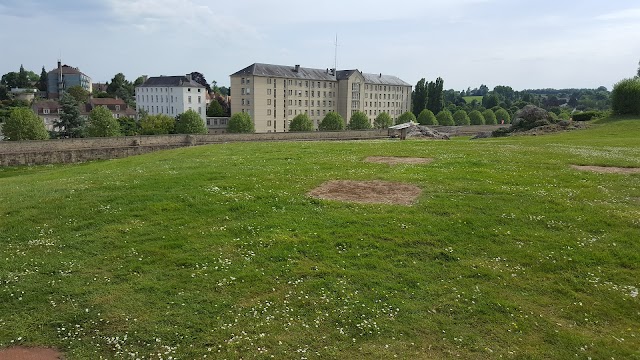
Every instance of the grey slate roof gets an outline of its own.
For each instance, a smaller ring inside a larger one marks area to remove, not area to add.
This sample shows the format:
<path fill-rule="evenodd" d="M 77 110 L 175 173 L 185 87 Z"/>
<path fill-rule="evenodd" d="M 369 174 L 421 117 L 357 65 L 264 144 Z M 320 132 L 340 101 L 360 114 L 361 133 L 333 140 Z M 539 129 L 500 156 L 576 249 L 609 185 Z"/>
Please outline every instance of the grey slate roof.
<path fill-rule="evenodd" d="M 359 70 L 343 70 L 337 71 L 333 76 L 328 69 L 317 69 L 300 67 L 296 73 L 294 66 L 255 63 L 231 75 L 232 76 L 250 76 L 248 75 L 283 78 L 295 78 L 309 80 L 323 80 L 332 81 L 348 79 L 354 72 L 358 72 Z M 412 86 L 395 76 L 388 75 L 372 74 L 362 73 L 366 83 L 387 85 Z"/>
<path fill-rule="evenodd" d="M 252 75 L 257 76 L 264 76 L 284 78 L 296 78 L 310 80 L 321 80 L 334 81 L 336 80 L 335 76 L 329 73 L 327 69 L 316 69 L 300 67 L 296 73 L 295 66 L 278 65 L 255 63 L 231 75 L 232 76 Z"/>
<path fill-rule="evenodd" d="M 161 76 L 157 77 L 151 77 L 146 80 L 140 87 L 186 87 L 205 88 L 204 86 L 192 80 L 190 80 L 185 76 Z"/>

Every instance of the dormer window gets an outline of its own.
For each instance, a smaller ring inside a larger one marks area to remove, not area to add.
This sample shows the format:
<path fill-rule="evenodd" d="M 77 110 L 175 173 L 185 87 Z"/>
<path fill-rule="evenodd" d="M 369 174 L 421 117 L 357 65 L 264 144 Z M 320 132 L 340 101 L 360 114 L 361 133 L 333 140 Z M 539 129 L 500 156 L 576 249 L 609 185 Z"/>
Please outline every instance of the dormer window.
<path fill-rule="evenodd" d="M 50 113 L 50 109 L 45 108 L 44 110 L 43 108 L 43 114 L 49 114 Z"/>
<path fill-rule="evenodd" d="M 120 105 L 115 105 L 115 109 L 116 111 L 120 111 Z"/>

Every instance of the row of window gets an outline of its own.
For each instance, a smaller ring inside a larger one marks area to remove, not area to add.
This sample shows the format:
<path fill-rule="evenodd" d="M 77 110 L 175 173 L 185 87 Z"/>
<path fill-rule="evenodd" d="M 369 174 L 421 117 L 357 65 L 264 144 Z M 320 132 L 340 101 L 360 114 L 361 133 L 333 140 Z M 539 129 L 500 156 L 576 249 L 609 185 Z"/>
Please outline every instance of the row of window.
<path fill-rule="evenodd" d="M 162 93 L 162 92 L 166 93 L 173 92 L 173 88 L 171 87 L 140 87 L 136 89 L 136 91 L 145 92 L 150 93 L 148 92 L 155 93 Z M 197 92 L 200 93 L 202 89 L 198 88 L 197 87 Z M 187 88 L 187 92 L 191 92 L 191 88 Z"/>
<path fill-rule="evenodd" d="M 155 95 L 155 102 L 154 99 L 154 95 L 138 95 L 137 100 L 138 102 L 164 103 L 166 99 L 166 103 L 173 102 L 174 102 L 174 97 L 175 96 L 171 95 L 170 100 L 172 101 L 169 101 L 169 95 L 161 96 L 163 95 Z M 197 99 L 197 103 L 200 104 L 202 103 L 202 96 L 198 96 Z M 188 95 L 188 103 L 192 103 L 192 97 Z M 176 103 L 178 101 L 178 97 L 176 95 L 175 99 Z"/>
<path fill-rule="evenodd" d="M 176 115 L 174 110 L 175 110 L 173 106 L 170 107 L 171 111 L 169 113 L 169 106 L 164 107 L 162 106 L 140 106 L 144 109 L 150 114 L 154 115 L 157 114 Z M 198 107 L 197 110 L 198 114 L 202 114 L 202 107 Z M 188 110 L 193 110 L 190 106 Z"/>
<path fill-rule="evenodd" d="M 402 94 L 370 94 L 366 92 L 365 93 L 365 98 L 378 99 L 386 100 L 387 99 L 400 100 L 404 100 L 404 95 Z M 371 95 L 370 97 L 368 96 Z"/>

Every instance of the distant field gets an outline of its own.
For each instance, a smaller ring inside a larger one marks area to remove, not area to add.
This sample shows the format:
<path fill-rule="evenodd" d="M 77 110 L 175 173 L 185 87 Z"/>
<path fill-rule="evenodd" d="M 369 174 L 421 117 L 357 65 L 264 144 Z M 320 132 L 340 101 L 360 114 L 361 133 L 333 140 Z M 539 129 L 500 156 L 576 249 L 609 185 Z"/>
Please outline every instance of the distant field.
<path fill-rule="evenodd" d="M 205 357 L 215 359 L 442 359 L 446 358 L 569 359 L 640 359 L 640 174 L 601 174 L 572 170 L 571 165 L 640 167 L 640 120 L 608 121 L 586 130 L 552 135 L 476 140 L 461 137 L 450 141 L 391 140 L 339 142 L 234 143 L 178 149 L 129 158 L 72 165 L 0 168 L 0 348 L 13 345 L 57 347 L 70 359 L 200 359 Z M 398 182 L 419 186 L 422 192 L 413 206 L 342 203 L 311 198 L 306 193 L 329 180 L 372 180 Z M 368 156 L 404 156 L 433 158 L 432 163 L 392 165 L 364 162 Z"/>
<path fill-rule="evenodd" d="M 467 103 L 471 103 L 474 99 L 475 100 L 479 103 L 482 103 L 482 100 L 483 96 L 465 96 L 464 99 Z"/>

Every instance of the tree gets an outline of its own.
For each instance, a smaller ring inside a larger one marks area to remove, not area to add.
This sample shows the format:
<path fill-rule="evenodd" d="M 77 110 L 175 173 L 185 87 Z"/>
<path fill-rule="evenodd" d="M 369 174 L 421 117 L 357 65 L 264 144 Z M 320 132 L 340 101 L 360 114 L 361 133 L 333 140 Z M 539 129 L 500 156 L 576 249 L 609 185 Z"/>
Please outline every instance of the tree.
<path fill-rule="evenodd" d="M 142 134 L 147 135 L 162 135 L 172 133 L 175 127 L 175 119 L 167 115 L 161 114 L 157 114 L 155 115 L 151 115 L 143 116 L 140 121 L 140 129 Z"/>
<path fill-rule="evenodd" d="M 26 71 L 23 66 L 21 64 L 20 69 L 18 75 L 18 82 L 17 87 L 20 88 L 26 88 L 30 87 L 29 79 Z"/>
<path fill-rule="evenodd" d="M 207 109 L 207 116 L 212 117 L 222 117 L 226 115 L 222 107 L 219 102 L 215 99 L 213 99 Z"/>
<path fill-rule="evenodd" d="M 393 124 L 393 120 L 392 119 L 388 113 L 383 111 L 375 118 L 374 123 L 374 127 L 377 129 L 383 129 L 387 128 Z"/>
<path fill-rule="evenodd" d="M 43 121 L 29 108 L 13 108 L 9 117 L 5 122 L 2 128 L 4 134 L 8 139 L 13 141 L 32 140 L 44 140 L 49 138 L 49 134 L 44 125 Z"/>
<path fill-rule="evenodd" d="M 396 121 L 396 124 L 401 124 L 411 122 L 415 122 L 417 121 L 415 115 L 411 112 L 407 111 L 399 116 Z"/>
<path fill-rule="evenodd" d="M 498 124 L 509 124 L 511 121 L 511 117 L 509 113 L 504 109 L 502 108 L 498 108 L 498 109 L 494 111 L 496 118 Z"/>
<path fill-rule="evenodd" d="M 485 119 L 483 115 L 477 110 L 472 110 L 468 115 L 470 120 L 470 124 L 473 125 L 484 125 L 485 123 Z"/>
<path fill-rule="evenodd" d="M 468 115 L 466 111 L 462 110 L 458 110 L 453 114 L 453 118 L 455 125 L 460 126 L 464 125 L 468 125 L 470 124 L 470 120 Z"/>
<path fill-rule="evenodd" d="M 327 113 L 319 125 L 319 131 L 335 131 L 344 130 L 345 126 L 344 119 L 337 113 L 332 111 Z"/>
<path fill-rule="evenodd" d="M 482 97 L 482 106 L 486 108 L 491 108 L 499 105 L 499 99 L 497 95 L 493 94 L 488 94 Z"/>
<path fill-rule="evenodd" d="M 638 63 L 638 68 L 636 77 L 640 78 L 640 60 Z"/>
<path fill-rule="evenodd" d="M 505 101 L 505 102 L 509 103 L 515 100 L 515 93 L 513 89 L 509 86 L 504 86 L 500 85 L 495 87 L 494 88 L 493 92 L 501 98 L 501 100 Z"/>
<path fill-rule="evenodd" d="M 118 72 L 111 81 L 112 82 L 107 83 L 107 87 L 106 92 L 112 97 L 118 97 L 124 100 L 129 106 L 134 107 L 135 103 L 134 95 L 135 91 L 133 84 L 126 79 L 124 74 Z"/>
<path fill-rule="evenodd" d="M 238 112 L 240 113 L 233 114 L 230 119 L 228 124 L 227 131 L 230 133 L 251 133 L 255 132 L 254 124 L 249 114 L 242 112 Z"/>
<path fill-rule="evenodd" d="M 419 115 L 417 119 L 418 123 L 422 125 L 437 125 L 438 123 L 435 116 L 431 110 L 425 109 L 424 109 Z"/>
<path fill-rule="evenodd" d="M 80 85 L 76 85 L 71 87 L 70 87 L 65 91 L 68 93 L 79 103 L 86 103 L 89 99 L 91 95 L 90 93 L 81 86 Z"/>
<path fill-rule="evenodd" d="M 91 137 L 112 137 L 120 135 L 120 124 L 113 116 L 113 115 L 109 109 L 103 106 L 97 106 L 96 108 L 92 109 L 89 115 L 87 125 L 87 134 Z"/>
<path fill-rule="evenodd" d="M 485 120 L 485 124 L 489 125 L 496 124 L 496 118 L 495 113 L 490 109 L 488 109 L 483 112 L 482 113 L 483 116 Z"/>
<path fill-rule="evenodd" d="M 615 84 L 611 93 L 612 109 L 614 114 L 619 115 L 640 115 L 640 78 L 633 78 L 631 79 L 624 79 Z"/>
<path fill-rule="evenodd" d="M 447 110 L 443 110 L 436 115 L 436 118 L 439 125 L 449 126 L 453 126 L 455 124 L 454 121 L 452 114 Z"/>
<path fill-rule="evenodd" d="M 349 123 L 347 127 L 350 130 L 362 130 L 371 129 L 371 124 L 366 114 L 360 111 L 357 111 L 351 115 L 351 118 Z"/>
<path fill-rule="evenodd" d="M 208 93 L 211 93 L 212 91 L 211 87 L 206 80 L 203 74 L 198 72 L 194 72 L 190 73 L 192 80 L 205 87 L 206 88 Z"/>
<path fill-rule="evenodd" d="M 412 97 L 413 112 L 416 117 L 425 107 L 427 100 L 427 88 L 425 84 L 426 81 L 425 78 L 421 78 L 417 83 L 413 92 Z"/>
<path fill-rule="evenodd" d="M 61 136 L 70 138 L 75 137 L 82 137 L 85 123 L 85 119 L 80 116 L 80 112 L 77 101 L 73 96 L 66 92 L 64 92 L 61 97 L 59 102 L 61 106 L 62 113 L 57 121 L 54 122 L 55 127 L 59 130 Z"/>
<path fill-rule="evenodd" d="M 442 78 L 438 77 L 435 82 L 429 82 L 427 89 L 427 98 L 425 107 L 430 110 L 434 113 L 438 113 L 444 108 L 443 93 L 443 85 L 444 83 Z"/>
<path fill-rule="evenodd" d="M 517 129 L 528 130 L 540 126 L 549 125 L 552 120 L 552 118 L 547 111 L 543 109 L 533 105 L 528 105 L 523 108 L 517 111 L 513 118 L 511 129 Z"/>
<path fill-rule="evenodd" d="M 289 125 L 289 131 L 294 132 L 314 131 L 314 124 L 306 113 L 302 113 L 295 116 Z"/>
<path fill-rule="evenodd" d="M 46 71 L 44 66 L 43 65 L 42 69 L 38 85 L 38 90 L 45 92 L 48 91 L 48 74 Z"/>
<path fill-rule="evenodd" d="M 179 114 L 176 118 L 175 127 L 176 133 L 181 134 L 207 134 L 208 130 L 206 127 L 204 122 L 198 113 L 191 109 L 190 109 L 183 113 Z"/>
<path fill-rule="evenodd" d="M 8 90 L 19 87 L 18 86 L 18 73 L 16 72 L 10 72 L 3 75 L 0 81 L 0 84 L 5 85 Z"/>
<path fill-rule="evenodd" d="M 121 117 L 117 119 L 119 124 L 120 129 L 120 133 L 125 136 L 134 136 L 139 134 L 139 126 L 135 119 L 131 117 Z"/>

